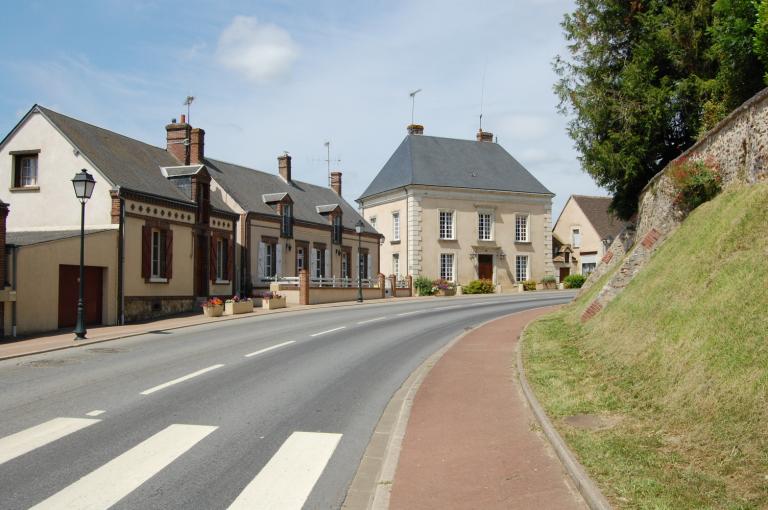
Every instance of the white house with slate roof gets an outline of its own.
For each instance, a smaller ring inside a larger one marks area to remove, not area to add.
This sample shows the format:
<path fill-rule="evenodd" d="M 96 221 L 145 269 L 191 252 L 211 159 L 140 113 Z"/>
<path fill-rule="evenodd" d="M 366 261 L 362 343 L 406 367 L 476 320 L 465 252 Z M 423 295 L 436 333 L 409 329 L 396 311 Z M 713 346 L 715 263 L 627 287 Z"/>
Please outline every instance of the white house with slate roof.
<path fill-rule="evenodd" d="M 477 279 L 488 279 L 508 290 L 516 283 L 531 279 L 539 281 L 546 275 L 553 275 L 551 216 L 553 194 L 494 140 L 492 133 L 480 131 L 476 140 L 454 139 L 423 135 L 423 126 L 409 125 L 407 136 L 357 201 L 365 218 L 385 237 L 381 250 L 381 269 L 384 274 L 423 276 L 441 278 L 461 284 Z"/>

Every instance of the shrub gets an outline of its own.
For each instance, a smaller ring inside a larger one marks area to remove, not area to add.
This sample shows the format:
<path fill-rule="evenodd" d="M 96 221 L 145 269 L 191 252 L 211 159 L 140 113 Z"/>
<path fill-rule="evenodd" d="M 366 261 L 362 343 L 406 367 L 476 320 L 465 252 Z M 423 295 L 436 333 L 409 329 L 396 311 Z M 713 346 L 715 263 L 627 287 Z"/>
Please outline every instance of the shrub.
<path fill-rule="evenodd" d="M 472 280 L 466 285 L 462 287 L 462 292 L 465 294 L 487 294 L 494 293 L 495 289 L 492 280 Z"/>
<path fill-rule="evenodd" d="M 547 284 L 556 283 L 556 279 L 554 275 L 546 275 L 542 278 L 541 283 Z"/>
<path fill-rule="evenodd" d="M 522 282 L 524 290 L 527 291 L 534 291 L 536 290 L 536 286 L 537 284 L 535 280 L 526 280 Z"/>
<path fill-rule="evenodd" d="M 456 288 L 456 284 L 443 279 L 437 279 L 432 282 L 433 286 L 433 292 L 436 292 L 438 290 L 451 290 Z"/>
<path fill-rule="evenodd" d="M 419 296 L 428 296 L 433 295 L 435 291 L 434 289 L 433 280 L 424 276 L 419 276 L 413 281 L 414 288 Z"/>
<path fill-rule="evenodd" d="M 581 288 L 586 280 L 586 276 L 579 274 L 570 274 L 564 278 L 563 282 L 566 288 Z"/>
<path fill-rule="evenodd" d="M 670 175 L 677 193 L 674 200 L 674 204 L 686 212 L 691 211 L 700 205 L 715 197 L 721 190 L 722 178 L 717 164 L 711 161 L 693 160 L 685 157 L 675 162 Z"/>

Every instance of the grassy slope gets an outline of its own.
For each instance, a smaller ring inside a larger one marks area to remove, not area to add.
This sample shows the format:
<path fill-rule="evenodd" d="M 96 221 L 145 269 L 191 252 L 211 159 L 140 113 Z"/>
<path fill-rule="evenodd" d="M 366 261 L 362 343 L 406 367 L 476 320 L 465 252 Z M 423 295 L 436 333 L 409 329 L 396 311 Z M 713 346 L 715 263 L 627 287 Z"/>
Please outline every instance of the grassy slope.
<path fill-rule="evenodd" d="M 695 210 L 622 294 L 585 326 L 578 319 L 594 291 L 565 309 L 541 319 L 528 328 L 524 350 L 528 374 L 539 398 L 577 455 L 618 508 L 768 508 L 768 183 L 729 191 Z M 563 423 L 562 418 L 579 413 L 598 414 L 618 423 L 611 428 L 599 431 L 576 430 Z"/>

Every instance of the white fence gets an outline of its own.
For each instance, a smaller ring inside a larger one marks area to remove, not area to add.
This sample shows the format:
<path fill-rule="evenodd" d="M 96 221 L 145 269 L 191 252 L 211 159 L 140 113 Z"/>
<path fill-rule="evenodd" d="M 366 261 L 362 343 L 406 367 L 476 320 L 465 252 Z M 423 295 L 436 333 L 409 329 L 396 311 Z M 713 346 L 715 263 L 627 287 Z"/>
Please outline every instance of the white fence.
<path fill-rule="evenodd" d="M 359 280 L 350 278 L 326 277 L 310 278 L 310 287 L 333 288 L 357 288 Z M 299 277 L 286 277 L 274 276 L 276 277 L 261 278 L 261 282 L 267 286 L 273 283 L 277 283 L 283 285 L 292 285 L 299 286 Z M 364 278 L 361 283 L 363 288 L 375 288 L 378 284 L 378 280 L 373 278 Z"/>

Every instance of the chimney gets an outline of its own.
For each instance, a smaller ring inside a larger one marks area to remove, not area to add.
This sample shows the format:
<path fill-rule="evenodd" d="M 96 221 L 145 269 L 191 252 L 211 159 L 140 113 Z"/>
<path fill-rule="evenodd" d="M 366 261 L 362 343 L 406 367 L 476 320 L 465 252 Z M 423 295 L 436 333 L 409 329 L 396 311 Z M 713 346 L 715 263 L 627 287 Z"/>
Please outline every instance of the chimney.
<path fill-rule="evenodd" d="M 204 145 L 205 131 L 200 128 L 191 128 L 190 145 L 190 164 L 203 164 L 204 156 Z"/>
<path fill-rule="evenodd" d="M 170 124 L 166 125 L 167 137 L 167 151 L 172 155 L 183 165 L 188 165 L 190 152 L 189 147 L 190 132 L 191 126 L 186 123 L 186 117 L 182 113 L 181 118 L 181 122 L 177 123 L 175 118 Z"/>
<path fill-rule="evenodd" d="M 493 133 L 481 130 L 480 128 L 476 136 L 478 142 L 493 142 Z"/>
<path fill-rule="evenodd" d="M 284 154 L 278 157 L 278 163 L 279 173 L 283 180 L 290 184 L 291 180 L 291 157 L 286 151 Z"/>
<path fill-rule="evenodd" d="M 337 195 L 342 196 L 342 173 L 338 171 L 333 171 L 335 172 L 331 172 L 331 177 L 330 184 L 332 189 Z"/>
<path fill-rule="evenodd" d="M 423 125 L 415 124 L 411 124 L 407 126 L 407 130 L 408 134 L 413 135 L 423 135 L 424 130 L 424 126 Z"/>

